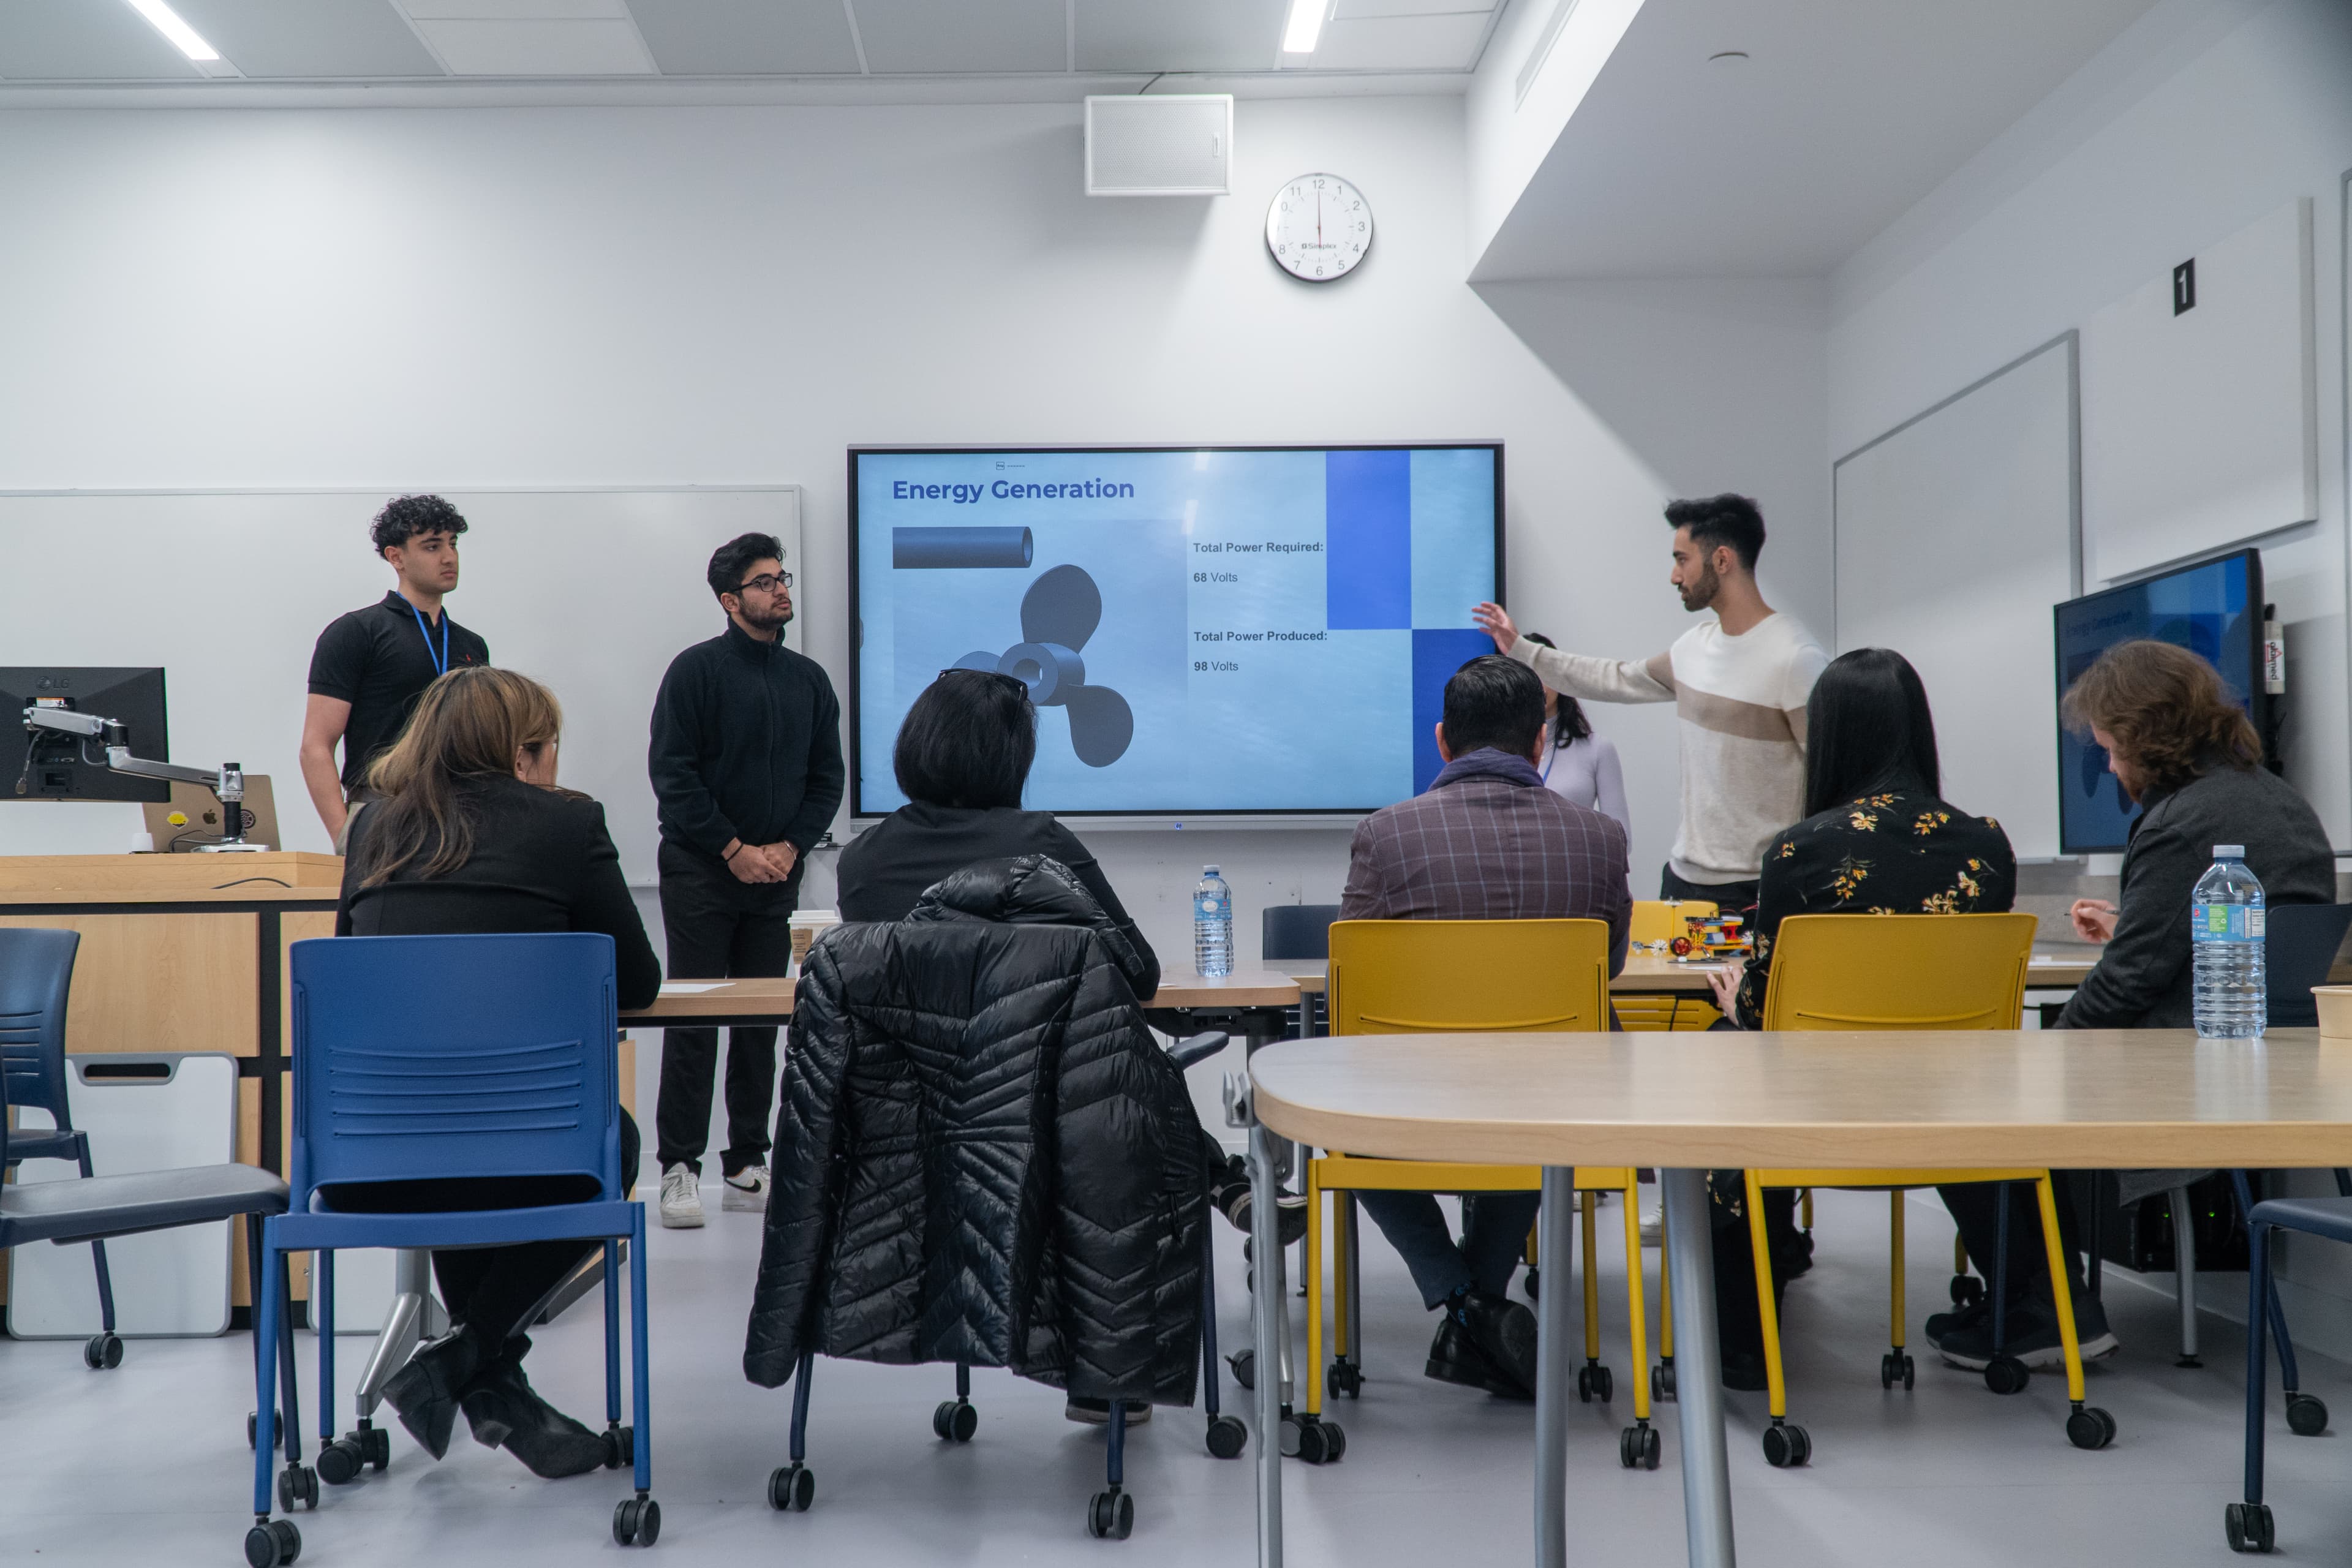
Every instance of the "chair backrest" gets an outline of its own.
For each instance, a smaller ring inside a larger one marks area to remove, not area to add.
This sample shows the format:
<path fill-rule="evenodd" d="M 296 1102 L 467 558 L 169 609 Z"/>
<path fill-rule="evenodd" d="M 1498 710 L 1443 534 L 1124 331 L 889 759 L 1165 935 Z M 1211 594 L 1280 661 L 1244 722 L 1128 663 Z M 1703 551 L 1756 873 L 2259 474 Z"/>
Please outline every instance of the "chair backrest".
<path fill-rule="evenodd" d="M 2352 925 L 2352 904 L 2299 904 L 2273 906 L 2266 910 L 2265 963 L 2268 1026 L 2280 1027 L 2315 1026 L 2318 1019 L 2311 988 L 2326 983 L 2336 956 Z"/>
<path fill-rule="evenodd" d="M 60 1130 L 71 1128 L 65 1047 L 70 982 L 79 941 L 78 931 L 54 929 L 0 929 L 0 1104 L 47 1110 Z"/>
<path fill-rule="evenodd" d="M 1719 912 L 1719 906 L 1712 900 L 1642 900 L 1633 901 L 1629 940 L 1639 942 L 1657 942 L 1687 934 L 1686 919 L 1711 916 Z"/>
<path fill-rule="evenodd" d="M 1937 915 L 1804 915 L 1784 919 L 1773 942 L 1764 1025 L 1769 1030 L 2012 1029 L 2020 1026 L 2026 978 L 2038 921 L 2026 912 Z"/>
<path fill-rule="evenodd" d="M 1610 936 L 1606 921 L 1586 919 L 1486 921 L 1347 921 L 1331 925 L 1328 995 L 1331 1034 L 1346 1035 L 1460 1031 L 1607 1030 Z"/>
<path fill-rule="evenodd" d="M 1262 912 L 1262 958 L 1272 961 L 1298 959 L 1314 960 L 1328 958 L 1328 929 L 1338 920 L 1339 906 L 1333 904 L 1268 905 Z"/>
<path fill-rule="evenodd" d="M 295 1113 L 289 1180 L 295 1211 L 307 1209 L 316 1188 L 391 1180 L 578 1175 L 600 1183 L 605 1200 L 620 1198 L 615 963 L 613 939 L 599 932 L 320 938 L 290 946 Z"/>

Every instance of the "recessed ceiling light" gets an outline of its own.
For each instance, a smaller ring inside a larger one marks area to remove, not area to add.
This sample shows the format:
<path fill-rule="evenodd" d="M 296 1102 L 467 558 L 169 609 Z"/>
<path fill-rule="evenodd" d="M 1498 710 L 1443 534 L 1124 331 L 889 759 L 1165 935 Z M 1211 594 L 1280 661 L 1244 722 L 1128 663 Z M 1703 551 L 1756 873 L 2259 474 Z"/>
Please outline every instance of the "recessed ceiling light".
<path fill-rule="evenodd" d="M 1292 0 L 1284 35 L 1282 48 L 1285 54 L 1306 54 L 1313 52 L 1318 46 L 1320 32 L 1330 0 Z"/>
<path fill-rule="evenodd" d="M 1710 63 L 1717 61 L 1745 61 L 1750 58 L 1748 52 L 1742 50 L 1728 50 L 1714 53 L 1708 57 Z"/>
<path fill-rule="evenodd" d="M 173 44 L 189 60 L 200 62 L 218 61 L 222 57 L 194 29 L 163 0 L 129 0 L 129 4 Z"/>

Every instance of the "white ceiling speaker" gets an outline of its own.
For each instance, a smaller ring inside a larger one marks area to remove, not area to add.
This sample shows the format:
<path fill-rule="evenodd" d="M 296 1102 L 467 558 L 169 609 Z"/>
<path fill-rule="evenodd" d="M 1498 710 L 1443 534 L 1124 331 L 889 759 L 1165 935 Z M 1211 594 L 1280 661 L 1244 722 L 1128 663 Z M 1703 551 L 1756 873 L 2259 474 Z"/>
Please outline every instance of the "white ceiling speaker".
<path fill-rule="evenodd" d="M 1086 191 L 1088 195 L 1168 196 L 1218 195 L 1229 194 L 1234 98 L 1230 94 L 1090 96 L 1086 99 Z"/>

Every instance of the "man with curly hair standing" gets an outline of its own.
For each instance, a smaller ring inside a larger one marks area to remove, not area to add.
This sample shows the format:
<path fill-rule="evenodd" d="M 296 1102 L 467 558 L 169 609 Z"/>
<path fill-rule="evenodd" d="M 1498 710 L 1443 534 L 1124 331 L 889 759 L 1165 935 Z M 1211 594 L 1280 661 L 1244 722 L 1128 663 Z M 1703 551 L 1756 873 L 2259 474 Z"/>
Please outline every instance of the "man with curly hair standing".
<path fill-rule="evenodd" d="M 352 810 L 367 799 L 365 779 L 369 764 L 399 737 L 424 690 L 449 668 L 490 663 L 485 639 L 450 621 L 442 605 L 459 580 L 457 537 L 467 531 L 467 521 L 448 500 L 435 495 L 409 495 L 392 499 L 373 519 L 370 535 L 375 551 L 395 572 L 395 584 L 379 603 L 339 616 L 319 636 L 311 665 L 299 759 L 305 786 L 339 854 L 344 846 Z"/>

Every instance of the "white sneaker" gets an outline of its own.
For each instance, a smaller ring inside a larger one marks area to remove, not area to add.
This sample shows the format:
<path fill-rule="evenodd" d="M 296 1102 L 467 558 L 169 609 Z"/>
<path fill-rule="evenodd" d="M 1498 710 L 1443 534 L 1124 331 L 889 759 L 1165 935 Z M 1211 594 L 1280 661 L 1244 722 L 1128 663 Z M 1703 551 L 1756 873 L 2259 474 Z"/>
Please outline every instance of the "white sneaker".
<path fill-rule="evenodd" d="M 698 1176 L 692 1168 L 681 1163 L 664 1168 L 659 1207 L 660 1224 L 667 1228 L 699 1228 L 707 1223 L 700 1198 Z"/>
<path fill-rule="evenodd" d="M 1643 1213 L 1639 1222 L 1639 1235 L 1641 1245 L 1647 1247 L 1656 1247 L 1662 1245 L 1663 1226 L 1662 1210 L 1653 1209 Z"/>
<path fill-rule="evenodd" d="M 764 1212 L 772 1183 L 771 1173 L 766 1165 L 751 1166 L 725 1178 L 721 1209 L 731 1212 Z"/>

